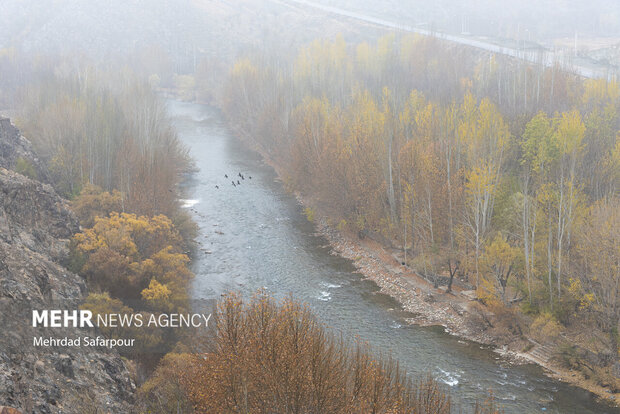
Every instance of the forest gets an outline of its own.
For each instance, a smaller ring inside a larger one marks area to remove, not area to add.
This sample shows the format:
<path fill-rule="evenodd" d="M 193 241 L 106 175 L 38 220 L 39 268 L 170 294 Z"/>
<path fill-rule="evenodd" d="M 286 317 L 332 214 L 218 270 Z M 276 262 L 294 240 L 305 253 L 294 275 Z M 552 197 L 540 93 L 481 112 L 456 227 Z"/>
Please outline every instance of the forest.
<path fill-rule="evenodd" d="M 118 76 L 89 67 L 84 74 L 57 74 L 51 77 L 44 69 L 39 79 L 15 90 L 15 102 L 19 103 L 17 123 L 30 139 L 47 168 L 45 177 L 39 177 L 36 168 L 26 159 L 17 160 L 16 171 L 32 179 L 45 179 L 68 201 L 82 228 L 71 240 L 67 268 L 83 277 L 89 290 L 81 306 L 97 315 L 142 313 L 143 318 L 168 312 L 188 312 L 194 305 L 190 301 L 191 257 L 195 256 L 197 227 L 186 210 L 181 209 L 179 183 L 194 167 L 185 147 L 180 143 L 165 112 L 165 108 L 148 83 L 128 72 Z M 402 413 L 417 412 L 449 413 L 461 406 L 452 403 L 448 392 L 431 377 L 414 379 L 399 369 L 397 362 L 386 356 L 376 355 L 364 342 L 345 342 L 321 324 L 307 306 L 290 298 L 280 303 L 262 291 L 246 302 L 239 294 L 230 293 L 217 304 L 215 323 L 198 337 L 187 329 L 159 330 L 154 328 L 102 327 L 99 332 L 109 338 L 136 338 L 138 349 L 119 350 L 139 387 L 132 402 L 132 412 L 248 412 L 338 412 L 365 411 Z M 101 407 L 87 390 L 83 398 L 71 401 L 78 412 L 99 412 Z M 500 412 L 491 394 L 472 408 L 477 414 Z M 272 363 L 263 365 L 267 357 Z"/>
<path fill-rule="evenodd" d="M 376 239 L 401 251 L 401 260 L 436 285 L 444 283 L 449 294 L 456 279 L 475 290 L 478 300 L 499 312 L 509 309 L 523 332 L 534 331 L 540 341 L 553 343 L 568 365 L 584 369 L 604 383 L 614 381 L 611 369 L 618 359 L 618 329 L 620 318 L 620 239 L 618 186 L 620 182 L 619 85 L 614 81 L 582 79 L 559 66 L 545 67 L 452 46 L 430 37 L 389 34 L 374 43 L 346 44 L 342 38 L 315 42 L 300 49 L 295 58 L 256 53 L 240 59 L 231 70 L 221 101 L 226 114 L 242 136 L 248 137 L 281 168 L 283 180 L 291 190 L 298 193 L 334 227 Z M 580 346 L 594 352 L 598 368 L 585 368 L 577 355 Z M 566 340 L 579 331 L 577 341 Z"/>
<path fill-rule="evenodd" d="M 470 322 L 493 335 L 488 344 L 526 354 L 536 345 L 550 350 L 553 363 L 614 394 L 620 390 L 620 86 L 615 79 L 584 79 L 571 70 L 570 64 L 525 61 L 426 36 L 359 28 L 350 22 L 333 24 L 281 5 L 262 6 L 261 17 L 284 33 L 291 17 L 313 28 L 289 38 L 249 23 L 253 2 L 244 0 L 242 12 L 229 4 L 221 10 L 199 2 L 200 11 L 161 1 L 169 15 L 149 18 L 159 39 L 148 46 L 123 34 L 124 22 L 108 16 L 120 33 L 98 56 L 29 54 L 0 44 L 0 109 L 6 108 L 39 159 L 18 158 L 13 169 L 24 177 L 50 185 L 67 203 L 80 225 L 67 242 L 68 253 L 61 264 L 84 282 L 82 308 L 97 314 L 140 313 L 146 316 L 195 310 L 194 279 L 207 271 L 196 266 L 198 254 L 221 266 L 237 291 L 215 292 L 217 303 L 207 331 L 102 328 L 106 337 L 138 339 L 141 349 L 117 351 L 135 386 L 127 399 L 135 413 L 503 413 L 492 389 L 479 388 L 475 396 L 452 393 L 434 374 L 413 374 L 384 348 L 374 348 L 361 337 L 350 338 L 324 323 L 321 312 L 299 299 L 260 289 L 250 297 L 227 260 L 243 262 L 250 247 L 241 232 L 242 250 L 221 258 L 207 243 L 225 234 L 216 219 L 183 205 L 187 183 L 196 177 L 197 164 L 176 131 L 166 101 L 213 105 L 244 148 L 255 149 L 275 171 L 287 193 L 295 197 L 308 221 L 322 225 L 354 244 L 371 240 L 390 253 L 404 268 L 420 277 L 445 304 L 458 297 L 471 303 Z M 75 412 L 101 413 L 101 404 L 83 388 L 84 395 L 71 403 Z M 223 192 L 222 173 L 201 197 L 216 199 Z M 240 173 L 234 195 L 225 199 L 224 211 L 250 184 Z M 206 14 L 217 37 L 203 36 Z M 231 21 L 243 36 L 229 36 Z M 108 23 L 93 21 L 104 33 Z M 158 30 L 169 20 L 174 29 Z M 332 35 L 335 26 L 346 35 Z M 152 40 L 146 31 L 138 39 Z"/>

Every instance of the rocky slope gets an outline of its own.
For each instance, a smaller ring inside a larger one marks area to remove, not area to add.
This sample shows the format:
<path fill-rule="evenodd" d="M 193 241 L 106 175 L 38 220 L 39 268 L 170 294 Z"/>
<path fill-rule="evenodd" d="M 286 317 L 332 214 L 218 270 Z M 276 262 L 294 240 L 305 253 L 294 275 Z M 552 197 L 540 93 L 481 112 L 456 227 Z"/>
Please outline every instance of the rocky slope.
<path fill-rule="evenodd" d="M 19 130 L 11 124 L 10 119 L 0 116 L 0 167 L 12 170 L 20 169 L 20 162 L 23 169 L 25 167 L 31 170 L 31 175 L 37 177 L 37 179 L 43 182 L 48 182 L 49 178 L 45 166 L 32 151 L 30 142 L 26 138 L 21 135 Z"/>
<path fill-rule="evenodd" d="M 79 336 L 83 333 L 74 328 L 60 332 L 30 329 L 32 309 L 52 309 L 78 302 L 86 295 L 86 286 L 80 277 L 70 272 L 62 265 L 68 254 L 67 244 L 69 239 L 79 228 L 77 220 L 51 186 L 29 178 L 6 168 L 14 168 L 17 159 L 22 158 L 35 167 L 39 177 L 46 177 L 45 170 L 30 148 L 29 142 L 5 119 L 0 119 L 0 315 L 2 329 L 0 333 L 0 406 L 14 407 L 25 413 L 127 412 L 135 388 L 126 366 L 117 353 L 84 348 L 42 348 L 33 346 L 33 335 L 56 336 Z"/>

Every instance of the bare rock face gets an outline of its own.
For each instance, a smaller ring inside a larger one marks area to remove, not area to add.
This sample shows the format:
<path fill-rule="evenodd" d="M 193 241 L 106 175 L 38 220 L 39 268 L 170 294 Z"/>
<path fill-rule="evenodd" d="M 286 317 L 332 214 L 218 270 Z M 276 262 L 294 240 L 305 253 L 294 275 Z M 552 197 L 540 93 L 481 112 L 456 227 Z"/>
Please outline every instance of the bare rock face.
<path fill-rule="evenodd" d="M 0 119 L 0 368 L 0 406 L 12 407 L 23 413 L 73 413 L 92 412 L 113 413 L 128 412 L 135 386 L 124 362 L 115 351 L 84 348 L 57 347 L 43 348 L 33 346 L 33 330 L 30 316 L 33 309 L 55 309 L 60 304 L 79 303 L 87 292 L 85 283 L 79 276 L 67 270 L 62 264 L 67 259 L 69 238 L 79 229 L 78 221 L 52 187 L 2 167 L 12 166 L 16 157 L 27 157 L 36 165 L 28 144 L 11 124 Z M 80 336 L 84 334 L 77 328 L 63 329 L 63 335 Z M 56 332 L 49 328 L 41 335 L 50 336 Z"/>
<path fill-rule="evenodd" d="M 9 243 L 22 245 L 32 251 L 47 255 L 55 259 L 59 260 L 65 252 L 66 241 L 79 229 L 78 221 L 68 208 L 65 201 L 57 195 L 51 186 L 27 178 L 19 174 L 0 167 L 0 240 Z"/>

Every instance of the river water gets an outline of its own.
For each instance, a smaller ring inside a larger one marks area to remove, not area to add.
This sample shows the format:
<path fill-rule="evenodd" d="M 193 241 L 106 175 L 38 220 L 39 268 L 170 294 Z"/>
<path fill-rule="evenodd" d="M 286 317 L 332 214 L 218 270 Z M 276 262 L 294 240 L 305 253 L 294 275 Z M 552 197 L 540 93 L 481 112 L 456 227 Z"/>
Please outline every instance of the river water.
<path fill-rule="evenodd" d="M 616 413 L 620 411 L 596 400 L 593 394 L 546 377 L 540 368 L 534 365 L 514 366 L 487 347 L 461 340 L 447 334 L 440 328 L 409 326 L 403 320 L 405 315 L 396 301 L 378 292 L 378 287 L 357 273 L 351 262 L 331 254 L 326 239 L 315 235 L 312 224 L 307 221 L 294 197 L 284 191 L 273 170 L 262 162 L 260 156 L 244 147 L 227 128 L 220 111 L 208 106 L 170 100 L 167 107 L 180 138 L 189 148 L 199 170 L 185 181 L 185 206 L 191 210 L 200 228 L 198 240 L 201 246 L 194 263 L 195 277 L 192 294 L 194 299 L 216 299 L 225 291 L 238 290 L 249 296 L 262 287 L 278 299 L 291 294 L 297 299 L 306 302 L 327 326 L 351 337 L 358 337 L 366 341 L 378 352 L 391 353 L 413 377 L 430 373 L 449 389 L 454 401 L 464 407 L 485 399 L 490 389 L 507 413 Z M 239 186 L 232 186 L 231 179 L 241 182 Z M 237 176 L 244 173 L 245 181 Z"/>

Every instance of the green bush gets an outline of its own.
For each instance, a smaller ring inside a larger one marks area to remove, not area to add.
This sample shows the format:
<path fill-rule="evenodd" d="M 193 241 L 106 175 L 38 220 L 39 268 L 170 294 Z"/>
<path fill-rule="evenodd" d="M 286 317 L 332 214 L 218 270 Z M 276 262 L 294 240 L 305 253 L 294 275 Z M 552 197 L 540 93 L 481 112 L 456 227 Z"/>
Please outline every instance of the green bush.
<path fill-rule="evenodd" d="M 15 171 L 29 178 L 33 179 L 37 179 L 38 175 L 35 167 L 30 160 L 26 159 L 20 156 L 16 161 L 15 167 Z"/>
<path fill-rule="evenodd" d="M 304 209 L 304 214 L 306 217 L 308 221 L 313 222 L 315 217 L 315 213 L 313 209 L 309 207 L 308 207 Z"/>
<path fill-rule="evenodd" d="M 558 349 L 557 356 L 561 364 L 565 367 L 569 369 L 579 369 L 581 365 L 579 361 L 579 356 L 576 347 L 572 345 L 568 344 L 562 344 Z"/>

